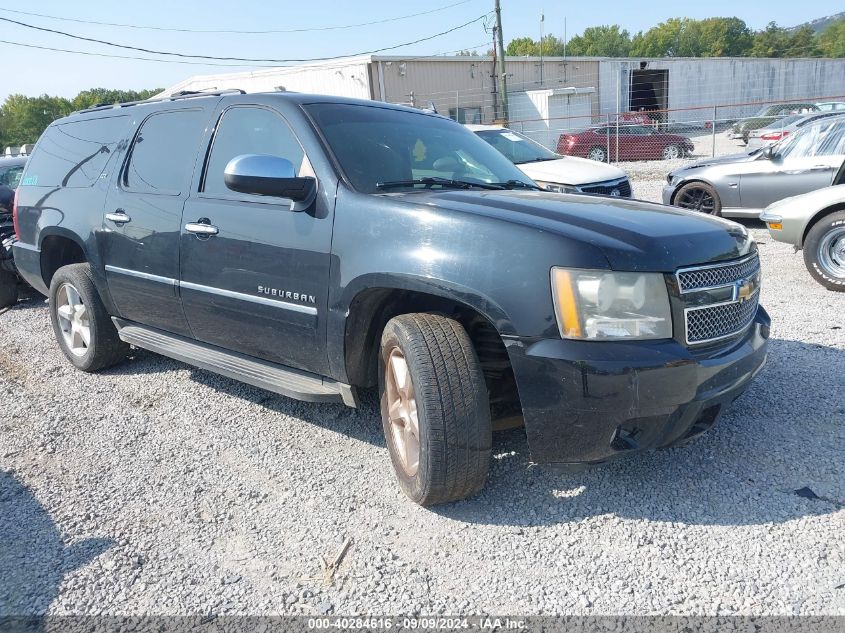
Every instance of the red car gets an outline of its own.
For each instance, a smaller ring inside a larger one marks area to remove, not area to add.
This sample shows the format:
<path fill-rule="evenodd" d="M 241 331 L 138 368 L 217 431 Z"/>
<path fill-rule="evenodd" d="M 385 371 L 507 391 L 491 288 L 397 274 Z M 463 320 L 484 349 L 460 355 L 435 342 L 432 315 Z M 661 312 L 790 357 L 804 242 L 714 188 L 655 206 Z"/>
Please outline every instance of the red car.
<path fill-rule="evenodd" d="M 613 124 L 594 127 L 575 134 L 564 134 L 560 136 L 557 147 L 557 153 L 566 155 L 579 156 L 602 162 L 608 160 L 608 156 L 614 161 L 663 159 L 668 160 L 680 158 L 692 152 L 694 148 L 692 141 L 684 136 L 665 133 L 648 126 L 626 124 L 617 126 Z"/>

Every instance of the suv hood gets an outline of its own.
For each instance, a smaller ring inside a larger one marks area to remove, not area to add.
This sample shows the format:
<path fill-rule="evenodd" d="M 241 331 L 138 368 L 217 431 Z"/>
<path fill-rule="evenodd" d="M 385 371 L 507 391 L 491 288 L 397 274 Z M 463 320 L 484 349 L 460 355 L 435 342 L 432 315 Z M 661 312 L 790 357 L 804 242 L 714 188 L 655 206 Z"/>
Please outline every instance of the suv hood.
<path fill-rule="evenodd" d="M 395 195 L 404 202 L 483 216 L 558 234 L 572 241 L 592 245 L 603 253 L 611 269 L 622 271 L 671 272 L 680 267 L 736 258 L 756 249 L 756 244 L 742 225 L 726 220 L 679 208 L 603 196 L 513 190 L 509 191 L 443 191 L 400 194 Z M 519 235 L 514 231 L 513 248 L 519 249 Z"/>
<path fill-rule="evenodd" d="M 517 164 L 518 168 L 532 179 L 551 183 L 577 186 L 626 178 L 625 172 L 620 169 L 604 163 L 576 157 L 562 157 L 561 159 Z"/>

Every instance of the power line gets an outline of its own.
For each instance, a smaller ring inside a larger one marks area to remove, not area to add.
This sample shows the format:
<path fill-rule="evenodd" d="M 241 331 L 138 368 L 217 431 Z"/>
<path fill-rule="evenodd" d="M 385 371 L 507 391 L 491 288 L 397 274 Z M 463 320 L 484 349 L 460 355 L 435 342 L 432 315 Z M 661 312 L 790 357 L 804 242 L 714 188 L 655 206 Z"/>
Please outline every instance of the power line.
<path fill-rule="evenodd" d="M 223 29 L 195 29 L 141 25 L 97 21 L 51 15 L 4 8 L 0 8 L 2 12 L 11 13 L 54 20 L 93 25 L 136 29 L 186 33 L 229 34 L 278 34 L 325 31 L 342 30 L 382 24 L 432 14 L 466 4 L 476 0 L 463 0 L 454 3 L 425 11 L 406 15 L 366 22 L 344 25 L 274 30 L 245 30 Z"/>
<path fill-rule="evenodd" d="M 282 63 L 324 61 L 334 59 L 339 56 L 295 59 L 265 59 L 230 57 L 224 57 L 163 51 L 116 43 L 104 40 L 76 35 L 62 31 L 34 25 L 7 18 L 0 17 L 0 21 L 6 22 L 36 30 L 60 35 L 74 39 L 101 44 L 113 47 L 153 54 L 200 59 L 206 59 L 218 61 L 240 61 L 253 63 L 258 62 Z M 371 54 L 395 49 L 431 40 L 458 30 L 485 19 L 489 13 L 486 13 L 470 21 L 441 32 L 409 42 L 367 51 L 344 55 L 341 57 L 347 57 Z"/>
<path fill-rule="evenodd" d="M 121 55 L 92 52 L 50 47 L 5 40 L 0 40 L 0 44 L 6 44 L 16 46 L 49 51 L 98 57 L 145 61 L 174 64 L 183 64 L 222 67 L 236 67 L 240 68 L 249 67 L 254 67 L 254 64 L 242 64 L 230 63 L 232 64 L 221 63 L 179 60 L 161 59 L 146 57 Z M 275 67 L 272 65 L 267 65 L 261 67 Z"/>
<path fill-rule="evenodd" d="M 182 64 L 221 67 L 227 67 L 244 68 L 249 67 L 278 68 L 278 65 L 265 65 L 225 63 L 162 59 L 138 56 L 110 54 L 51 47 L 18 42 L 0 39 L 0 44 L 4 44 L 54 52 L 73 54 L 97 57 L 175 64 Z M 408 60 L 417 57 L 432 57 L 448 55 L 466 50 L 471 50 L 490 44 L 484 43 L 479 45 L 468 46 L 450 51 L 441 52 L 434 55 L 414 56 L 409 56 Z"/>

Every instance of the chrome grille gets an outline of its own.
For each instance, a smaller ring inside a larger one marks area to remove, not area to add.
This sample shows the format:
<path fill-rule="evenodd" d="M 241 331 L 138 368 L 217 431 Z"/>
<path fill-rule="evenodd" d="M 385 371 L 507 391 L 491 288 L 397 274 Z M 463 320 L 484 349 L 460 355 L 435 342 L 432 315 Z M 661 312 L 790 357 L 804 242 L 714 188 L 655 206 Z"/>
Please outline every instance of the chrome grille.
<path fill-rule="evenodd" d="M 742 259 L 729 262 L 695 267 L 679 270 L 676 274 L 681 300 L 684 305 L 685 338 L 688 345 L 697 345 L 737 336 L 746 330 L 752 323 L 758 307 L 761 270 L 757 253 Z"/>
<path fill-rule="evenodd" d="M 756 254 L 739 261 L 715 266 L 699 267 L 679 271 L 677 276 L 680 290 L 684 293 L 700 289 L 717 287 L 730 285 L 739 280 L 751 277 L 760 267 L 758 255 Z"/>
<path fill-rule="evenodd" d="M 698 308 L 688 309 L 686 313 L 686 323 L 687 343 L 695 344 L 717 340 L 732 336 L 742 331 L 752 322 L 758 306 L 760 292 L 756 292 L 753 297 L 741 302 L 733 302 Z"/>

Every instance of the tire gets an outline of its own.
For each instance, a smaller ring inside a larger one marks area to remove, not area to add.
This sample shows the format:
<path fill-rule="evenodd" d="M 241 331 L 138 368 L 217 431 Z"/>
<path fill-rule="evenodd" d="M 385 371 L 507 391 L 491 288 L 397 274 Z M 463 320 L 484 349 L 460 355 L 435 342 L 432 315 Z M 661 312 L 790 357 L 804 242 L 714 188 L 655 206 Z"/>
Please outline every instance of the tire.
<path fill-rule="evenodd" d="M 0 270 L 0 309 L 9 307 L 17 303 L 18 297 L 18 279 L 16 274 L 5 270 Z"/>
<path fill-rule="evenodd" d="M 587 154 L 587 158 L 599 162 L 606 162 L 607 158 L 607 152 L 604 147 L 596 146 L 589 150 Z"/>
<path fill-rule="evenodd" d="M 721 216 L 722 204 L 719 196 L 715 188 L 708 184 L 703 182 L 696 181 L 684 185 L 678 189 L 673 198 L 673 204 L 679 207 L 696 211 L 716 216 Z"/>
<path fill-rule="evenodd" d="M 118 338 L 117 331 L 104 306 L 93 281 L 89 264 L 83 263 L 61 267 L 53 276 L 49 292 L 50 315 L 54 333 L 60 348 L 71 363 L 80 370 L 93 372 L 110 366 L 124 360 L 130 347 Z M 88 336 L 87 343 L 82 333 L 87 326 Z M 64 306 L 72 306 L 67 311 Z"/>
<path fill-rule="evenodd" d="M 683 158 L 684 154 L 683 148 L 676 144 L 670 144 L 664 148 L 662 152 L 662 156 L 663 160 L 674 160 L 678 159 Z"/>
<path fill-rule="evenodd" d="M 472 495 L 483 488 L 491 460 L 492 430 L 488 393 L 479 360 L 464 328 L 454 320 L 432 314 L 419 313 L 399 316 L 389 321 L 383 332 L 380 348 L 379 383 L 382 417 L 388 451 L 402 490 L 413 501 L 424 506 L 460 500 Z M 413 425 L 391 421 L 403 416 L 406 412 L 405 419 L 412 420 L 416 413 L 417 429 L 416 445 L 418 449 L 416 464 L 405 456 L 414 453 Z M 393 406 L 403 401 L 395 395 L 402 390 L 400 375 L 403 371 L 408 381 L 404 401 L 413 405 Z"/>
<path fill-rule="evenodd" d="M 803 254 L 806 267 L 815 280 L 829 290 L 841 292 L 845 292 L 845 211 L 840 211 L 825 216 L 814 225 L 806 237 Z"/>

